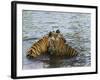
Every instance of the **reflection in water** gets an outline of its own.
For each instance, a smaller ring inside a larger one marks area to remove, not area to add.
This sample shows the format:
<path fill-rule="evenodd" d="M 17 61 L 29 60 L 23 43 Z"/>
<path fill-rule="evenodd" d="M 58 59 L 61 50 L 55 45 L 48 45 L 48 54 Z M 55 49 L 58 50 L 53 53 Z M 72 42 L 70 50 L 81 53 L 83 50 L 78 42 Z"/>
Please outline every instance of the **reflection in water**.
<path fill-rule="evenodd" d="M 40 11 L 31 11 L 23 10 L 22 17 L 23 20 L 22 21 L 23 28 L 22 31 L 23 36 L 22 39 L 23 39 L 22 44 L 22 63 L 23 69 L 32 69 L 49 68 L 67 67 L 88 66 L 92 65 L 91 64 L 91 59 L 90 46 L 91 40 L 90 42 L 91 37 L 90 33 L 91 33 L 90 29 L 91 25 L 91 14 L 87 13 L 78 13 L 64 12 Z M 45 55 L 39 56 L 38 58 L 31 60 L 27 59 L 26 57 L 27 49 L 30 48 L 31 45 L 44 35 L 51 31 L 56 30 L 59 29 L 61 31 L 65 38 L 68 44 L 74 48 L 79 52 L 79 55 L 75 57 L 69 58 L 61 57 L 57 57 Z"/>
<path fill-rule="evenodd" d="M 44 64 L 48 66 L 44 66 L 44 68 L 52 68 L 65 67 L 72 67 L 75 66 L 73 67 L 77 66 L 76 67 L 80 66 L 84 66 L 86 62 L 84 59 L 79 59 L 78 55 L 77 57 L 69 58 L 62 56 L 49 56 L 50 59 L 46 61 L 43 61 Z"/>
<path fill-rule="evenodd" d="M 49 64 L 48 68 L 54 68 L 63 66 L 62 63 L 63 65 L 63 60 L 62 62 L 63 57 L 60 57 L 50 56 L 50 59 L 48 64 Z"/>

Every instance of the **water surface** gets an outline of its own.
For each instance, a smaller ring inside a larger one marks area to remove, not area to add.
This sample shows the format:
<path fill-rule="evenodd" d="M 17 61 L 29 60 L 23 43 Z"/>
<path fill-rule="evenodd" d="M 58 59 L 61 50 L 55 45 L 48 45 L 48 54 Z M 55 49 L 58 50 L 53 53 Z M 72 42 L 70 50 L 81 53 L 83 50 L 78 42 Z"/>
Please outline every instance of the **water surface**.
<path fill-rule="evenodd" d="M 91 61 L 90 44 L 91 44 L 90 40 L 91 34 L 90 36 L 91 30 L 90 32 L 91 22 L 91 14 L 89 13 L 81 13 L 63 12 L 59 12 L 43 11 L 39 11 L 23 10 L 22 14 L 22 18 L 23 30 L 22 28 L 23 38 L 22 36 L 23 41 L 22 46 L 23 46 L 22 51 L 22 61 L 23 69 L 32 69 L 49 68 L 67 67 L 70 67 L 89 66 L 91 65 Z M 31 45 L 41 38 L 41 37 L 49 32 L 58 29 L 59 29 L 64 36 L 64 37 L 69 44 L 71 46 L 76 49 L 79 53 L 80 54 L 76 57 L 70 58 L 64 58 L 58 57 L 54 58 L 49 56 L 50 55 L 42 55 L 39 57 L 35 59 L 31 60 L 27 59 L 26 56 L 27 49 L 31 47 Z"/>

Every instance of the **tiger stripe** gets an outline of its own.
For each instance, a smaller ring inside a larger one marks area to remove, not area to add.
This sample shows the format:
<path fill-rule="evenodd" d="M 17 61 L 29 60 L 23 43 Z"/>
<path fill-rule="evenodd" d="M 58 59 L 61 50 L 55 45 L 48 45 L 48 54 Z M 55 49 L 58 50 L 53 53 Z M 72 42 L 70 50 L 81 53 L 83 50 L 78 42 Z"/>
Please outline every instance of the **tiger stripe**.
<path fill-rule="evenodd" d="M 67 45 L 66 50 L 66 55 L 70 57 L 72 57 L 77 55 L 77 51 L 73 48 L 72 47 Z"/>
<path fill-rule="evenodd" d="M 40 46 L 39 48 L 37 43 L 36 45 L 34 45 L 36 53 L 35 51 L 35 54 L 39 55 L 40 50 L 39 52 L 39 50 Z"/>

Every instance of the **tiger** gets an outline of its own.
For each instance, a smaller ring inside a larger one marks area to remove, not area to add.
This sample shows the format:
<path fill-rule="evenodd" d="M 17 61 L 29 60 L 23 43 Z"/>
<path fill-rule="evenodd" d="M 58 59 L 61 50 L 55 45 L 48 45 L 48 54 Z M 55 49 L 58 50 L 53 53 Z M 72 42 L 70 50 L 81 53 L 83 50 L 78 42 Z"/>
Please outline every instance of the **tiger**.
<path fill-rule="evenodd" d="M 49 53 L 51 54 L 49 55 L 56 55 L 61 56 L 62 55 L 71 56 L 75 56 L 75 55 L 77 51 L 73 48 L 71 47 L 67 44 L 66 45 L 66 41 L 62 34 L 61 34 L 59 30 L 56 30 L 56 33 L 55 31 L 49 32 L 50 33 L 44 36 L 44 37 L 40 39 L 35 43 L 31 46 L 32 47 L 28 49 L 27 53 L 26 57 L 27 55 L 27 58 L 33 58 L 37 57 L 42 54 Z"/>
<path fill-rule="evenodd" d="M 49 45 L 51 43 L 48 43 L 52 41 L 49 41 L 51 37 L 50 33 L 52 33 L 52 32 L 49 32 L 49 34 L 44 35 L 44 37 L 40 39 L 36 42 L 28 49 L 27 54 L 26 56 L 27 58 L 34 58 L 46 53 L 49 53 L 49 49 L 47 48 L 52 47 L 52 46 Z M 62 39 L 64 39 L 63 36 L 60 33 L 58 37 L 60 36 L 62 36 Z M 52 36 L 54 36 L 53 34 Z M 53 31 L 54 32 L 54 31 Z M 58 32 L 59 32 L 59 31 Z"/>
<path fill-rule="evenodd" d="M 58 29 L 57 31 L 56 29 L 56 33 L 55 31 L 49 33 L 49 50 L 48 50 L 50 54 L 51 55 L 62 56 L 66 55 L 64 56 L 70 57 L 77 56 L 78 53 L 75 49 L 68 45 L 68 44 L 63 36 Z"/>
<path fill-rule="evenodd" d="M 48 36 L 44 36 L 44 37 L 40 39 L 35 43 L 30 47 L 32 48 L 28 48 L 30 49 L 26 52 L 28 53 L 27 56 L 29 58 L 34 58 L 42 54 L 47 53 L 48 49 L 48 44 L 49 46 L 48 42 L 49 44 L 48 40 Z"/>

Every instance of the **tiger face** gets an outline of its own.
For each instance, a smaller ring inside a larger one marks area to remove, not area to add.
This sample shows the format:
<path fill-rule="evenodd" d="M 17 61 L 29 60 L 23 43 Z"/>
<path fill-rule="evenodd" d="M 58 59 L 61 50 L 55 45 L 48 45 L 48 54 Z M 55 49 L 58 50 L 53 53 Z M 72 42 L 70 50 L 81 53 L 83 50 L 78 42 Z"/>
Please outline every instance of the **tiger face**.
<path fill-rule="evenodd" d="M 49 33 L 49 51 L 50 55 L 64 56 L 63 55 L 70 57 L 77 55 L 77 51 L 75 49 L 68 45 L 68 43 L 66 43 L 66 41 L 62 34 L 61 34 L 59 30 L 55 31 L 57 32 L 54 31 Z"/>
<path fill-rule="evenodd" d="M 66 41 L 63 36 L 58 29 L 55 33 L 55 31 L 49 33 L 49 50 L 50 54 L 54 55 L 56 55 L 54 54 L 59 55 L 59 53 L 64 54 L 65 48 L 65 43 Z"/>
<path fill-rule="evenodd" d="M 55 31 L 51 32 L 49 32 L 49 39 L 55 41 L 55 40 L 59 40 L 59 38 L 64 40 L 65 43 L 66 41 L 63 36 L 58 29 L 57 31 L 56 29 L 56 33 Z"/>

